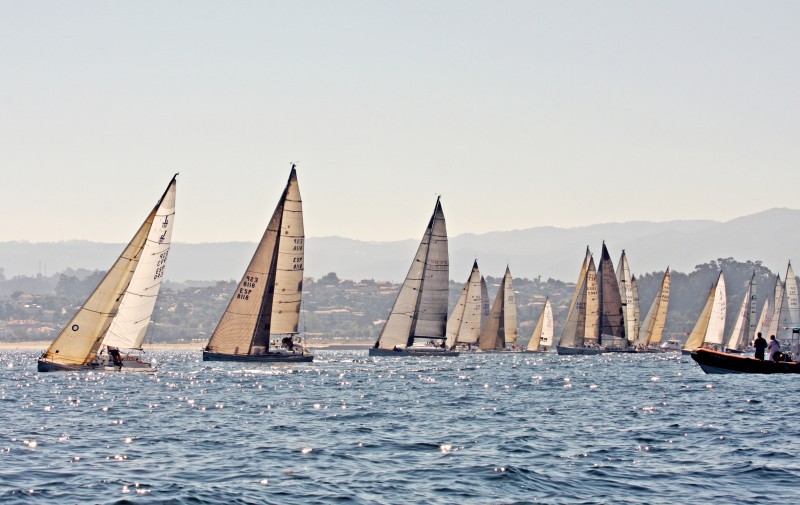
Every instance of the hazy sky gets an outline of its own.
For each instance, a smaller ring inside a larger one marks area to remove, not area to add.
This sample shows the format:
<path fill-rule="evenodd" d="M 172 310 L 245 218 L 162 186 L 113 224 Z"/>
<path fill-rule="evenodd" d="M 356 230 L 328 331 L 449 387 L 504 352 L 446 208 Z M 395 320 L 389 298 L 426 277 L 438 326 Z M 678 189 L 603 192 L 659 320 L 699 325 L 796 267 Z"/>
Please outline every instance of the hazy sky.
<path fill-rule="evenodd" d="M 79 238 L 108 242 L 127 241 L 175 172 L 180 172 L 174 241 L 193 242 L 259 239 L 285 183 L 290 161 L 297 160 L 307 236 L 337 235 L 368 240 L 419 238 L 440 193 L 450 234 L 546 226 L 570 226 L 626 220 L 727 219 L 777 206 L 796 207 L 800 148 L 800 2 L 444 1 L 64 2 L 0 2 L 0 181 L 0 240 L 46 241 Z"/>

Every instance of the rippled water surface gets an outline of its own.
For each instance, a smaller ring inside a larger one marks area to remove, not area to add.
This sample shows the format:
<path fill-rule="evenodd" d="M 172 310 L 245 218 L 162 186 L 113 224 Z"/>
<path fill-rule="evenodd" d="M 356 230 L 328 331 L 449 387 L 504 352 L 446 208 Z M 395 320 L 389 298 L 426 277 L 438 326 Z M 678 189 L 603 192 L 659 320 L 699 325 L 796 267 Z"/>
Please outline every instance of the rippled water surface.
<path fill-rule="evenodd" d="M 568 357 L 514 354 L 412 359 L 370 358 L 362 351 L 319 351 L 313 364 L 265 365 L 202 362 L 200 352 L 151 352 L 160 365 L 159 373 L 147 376 L 106 373 L 36 373 L 35 352 L 7 351 L 0 353 L 0 501 L 34 503 L 413 503 L 790 503 L 799 501 L 800 463 L 798 457 L 797 376 L 708 376 L 686 357 L 675 354 Z"/>

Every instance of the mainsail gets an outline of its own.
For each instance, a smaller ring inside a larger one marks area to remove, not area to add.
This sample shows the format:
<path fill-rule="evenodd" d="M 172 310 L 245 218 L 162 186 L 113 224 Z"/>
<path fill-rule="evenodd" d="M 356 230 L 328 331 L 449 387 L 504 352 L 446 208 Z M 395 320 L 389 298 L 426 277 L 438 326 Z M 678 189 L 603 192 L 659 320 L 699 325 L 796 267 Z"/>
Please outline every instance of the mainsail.
<path fill-rule="evenodd" d="M 447 321 L 449 269 L 447 237 L 445 219 L 438 197 L 435 208 L 408 273 L 375 346 L 382 349 L 390 349 L 412 346 L 416 338 L 445 339 Z"/>
<path fill-rule="evenodd" d="M 705 306 L 689 338 L 683 348 L 685 350 L 692 351 L 703 346 L 704 344 L 710 344 L 717 345 L 722 344 L 726 313 L 726 295 L 724 278 L 722 272 L 720 272 L 717 283 L 711 289 Z"/>
<path fill-rule="evenodd" d="M 755 328 L 756 333 L 760 332 L 765 331 L 765 325 L 769 326 L 768 323 L 770 304 L 769 299 L 766 299 L 762 308 L 762 310 Z"/>
<path fill-rule="evenodd" d="M 553 335 L 553 316 L 552 307 L 548 297 L 540 315 L 533 333 L 527 347 L 527 351 L 537 351 L 544 347 L 548 347 L 552 345 Z"/>
<path fill-rule="evenodd" d="M 656 345 L 661 342 L 665 325 L 669 302 L 670 290 L 670 271 L 668 266 L 664 274 L 660 288 L 642 324 L 637 342 L 637 345 Z"/>
<path fill-rule="evenodd" d="M 600 262 L 598 266 L 598 290 L 600 298 L 600 342 L 607 340 L 617 341 L 622 338 L 621 345 L 626 346 L 627 342 L 624 323 L 622 300 L 620 296 L 620 290 L 609 253 L 603 242 Z"/>
<path fill-rule="evenodd" d="M 784 285 L 778 273 L 776 280 L 773 299 L 773 311 L 768 323 L 765 323 L 766 326 L 767 336 L 778 335 L 778 330 L 784 297 Z"/>
<path fill-rule="evenodd" d="M 591 254 L 587 245 L 586 253 L 580 270 L 575 292 L 572 298 L 565 323 L 559 341 L 559 345 L 563 347 L 574 348 L 578 348 L 583 347 L 586 338 L 587 294 L 589 288 L 588 275 L 590 262 L 593 270 L 593 263 Z"/>
<path fill-rule="evenodd" d="M 480 335 L 479 345 L 482 350 L 500 350 L 505 349 L 506 344 L 515 342 L 518 334 L 517 321 L 517 311 L 515 297 L 510 270 L 508 266 L 491 309 L 488 321 Z"/>
<path fill-rule="evenodd" d="M 727 349 L 743 351 L 753 337 L 755 325 L 757 295 L 756 288 L 756 278 L 754 272 L 749 283 L 738 314 L 733 329 L 726 345 Z"/>
<path fill-rule="evenodd" d="M 150 324 L 152 315 L 161 286 L 169 252 L 175 212 L 176 190 L 176 181 L 174 176 L 159 206 L 140 257 L 139 263 L 120 303 L 119 308 L 103 340 L 102 345 L 130 349 L 141 348 Z"/>
<path fill-rule="evenodd" d="M 586 275 L 585 310 L 584 319 L 585 328 L 584 339 L 584 343 L 591 343 L 600 344 L 600 316 L 599 318 L 600 305 L 598 283 L 598 275 L 593 258 L 590 254 L 587 266 Z"/>
<path fill-rule="evenodd" d="M 477 342 L 480 334 L 482 322 L 483 304 L 481 293 L 481 277 L 476 259 L 473 265 L 470 275 L 462 290 L 452 314 L 448 320 L 446 330 L 446 347 L 451 347 L 459 343 L 472 344 Z"/>
<path fill-rule="evenodd" d="M 480 279 L 481 291 L 481 304 L 482 308 L 481 315 L 481 324 L 480 329 L 482 332 L 484 328 L 488 321 L 491 308 L 489 300 L 488 292 L 488 288 L 485 280 L 482 274 Z"/>
<path fill-rule="evenodd" d="M 174 176 L 165 193 L 149 214 L 121 254 L 83 305 L 60 333 L 42 356 L 42 360 L 65 366 L 88 366 L 94 359 L 100 346 L 120 307 L 121 303 L 139 264 L 146 244 L 162 202 L 166 203 L 165 198 L 175 183 Z"/>
<path fill-rule="evenodd" d="M 798 297 L 798 290 L 797 281 L 790 262 L 789 262 L 784 282 L 784 302 L 782 305 L 781 319 L 779 323 L 780 326 L 779 331 L 800 324 L 800 300 Z"/>
<path fill-rule="evenodd" d="M 207 347 L 208 351 L 221 354 L 244 355 L 257 354 L 268 350 L 270 334 L 297 334 L 302 291 L 302 282 L 304 266 L 304 235 L 302 203 L 294 164 L 286 186 L 264 234 L 227 308 L 210 339 Z"/>
<path fill-rule="evenodd" d="M 629 342 L 636 340 L 637 334 L 636 328 L 637 320 L 635 312 L 636 310 L 633 295 L 632 277 L 625 250 L 623 249 L 617 268 L 617 279 L 619 283 L 620 296 L 622 301 L 623 311 L 623 315 L 625 330 L 625 334 Z"/>
<path fill-rule="evenodd" d="M 635 276 L 631 275 L 631 287 L 634 305 L 634 337 L 638 338 L 640 331 L 641 320 L 640 315 L 640 307 L 639 300 L 638 285 Z"/>

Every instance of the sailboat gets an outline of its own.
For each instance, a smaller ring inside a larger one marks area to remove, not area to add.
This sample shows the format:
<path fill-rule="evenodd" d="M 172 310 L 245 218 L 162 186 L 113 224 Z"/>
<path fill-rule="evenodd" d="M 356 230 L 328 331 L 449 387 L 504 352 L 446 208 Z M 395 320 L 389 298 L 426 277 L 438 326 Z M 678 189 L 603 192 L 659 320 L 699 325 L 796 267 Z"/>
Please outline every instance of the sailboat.
<path fill-rule="evenodd" d="M 629 347 L 629 343 L 626 334 L 622 300 L 619 287 L 611 258 L 604 242 L 603 241 L 601 256 L 597 274 L 600 312 L 599 316 L 600 332 L 600 344 L 606 347 L 609 352 L 634 352 Z"/>
<path fill-rule="evenodd" d="M 311 362 L 313 357 L 300 342 L 297 336 L 301 302 L 304 265 L 304 234 L 302 204 L 296 172 L 296 165 L 292 164 L 289 179 L 263 236 L 222 317 L 203 351 L 203 361 L 274 362 Z M 270 342 L 271 335 L 284 335 L 279 342 Z"/>
<path fill-rule="evenodd" d="M 462 290 L 452 314 L 448 320 L 446 328 L 446 348 L 451 349 L 458 347 L 463 347 L 469 350 L 477 343 L 484 322 L 481 277 L 476 259 L 469 277 Z"/>
<path fill-rule="evenodd" d="M 598 320 L 598 312 L 599 304 L 597 282 L 597 274 L 592 255 L 587 246 L 585 256 L 565 324 L 562 330 L 561 337 L 557 345 L 558 355 L 599 354 L 603 352 L 598 343 L 599 331 Z"/>
<path fill-rule="evenodd" d="M 641 324 L 640 304 L 638 288 L 636 278 L 633 274 L 631 277 L 631 289 L 633 298 L 634 308 L 634 323 L 633 327 L 634 335 L 638 336 L 640 332 Z"/>
<path fill-rule="evenodd" d="M 633 280 L 625 250 L 623 249 L 619 262 L 616 275 L 619 285 L 620 295 L 622 302 L 624 324 L 626 337 L 629 345 L 633 344 L 637 337 L 636 327 L 638 319 L 636 316 L 636 304 L 634 303 Z"/>
<path fill-rule="evenodd" d="M 369 356 L 401 356 L 418 355 L 457 356 L 459 352 L 446 350 L 446 330 L 449 288 L 449 267 L 446 225 L 439 197 L 435 207 L 414 259 L 389 315 L 373 348 L 369 350 Z"/>
<path fill-rule="evenodd" d="M 548 348 L 551 348 L 553 342 L 554 324 L 552 306 L 548 297 L 540 315 L 533 333 L 526 348 L 525 352 L 538 353 L 548 352 Z"/>
<path fill-rule="evenodd" d="M 659 289 L 642 324 L 638 338 L 636 340 L 636 345 L 638 352 L 653 350 L 657 350 L 663 336 L 663 331 L 665 326 L 670 294 L 670 284 L 671 280 L 669 267 L 667 267 Z"/>
<path fill-rule="evenodd" d="M 139 349 L 144 341 L 164 272 L 167 259 L 175 208 L 176 174 L 169 183 L 164 193 L 118 258 L 95 289 L 37 362 L 38 372 L 89 370 L 101 370 L 135 372 L 153 372 L 153 368 L 134 353 L 121 354 L 120 348 Z"/>
<path fill-rule="evenodd" d="M 510 269 L 507 267 L 490 312 L 488 320 L 480 335 L 479 344 L 481 351 L 488 352 L 498 351 L 505 352 L 514 350 L 506 348 L 507 344 L 515 344 L 518 335 L 517 316 L 517 310 L 515 296 Z"/>
<path fill-rule="evenodd" d="M 757 288 L 755 273 L 754 271 L 746 291 L 732 331 L 727 341 L 725 348 L 726 352 L 740 353 L 744 351 L 749 343 L 754 339 L 756 320 Z"/>
<path fill-rule="evenodd" d="M 800 299 L 798 295 L 797 279 L 796 278 L 790 262 L 789 262 L 784 280 L 780 308 L 776 314 L 777 317 L 776 332 L 769 335 L 775 335 L 781 344 L 783 350 L 788 350 L 794 353 L 800 352 L 800 308 Z"/>
<path fill-rule="evenodd" d="M 711 287 L 710 292 L 703 310 L 700 315 L 687 341 L 682 350 L 682 354 L 689 355 L 693 351 L 702 347 L 711 347 L 722 346 L 726 314 L 726 294 L 724 277 L 722 272 L 720 272 L 717 282 Z"/>

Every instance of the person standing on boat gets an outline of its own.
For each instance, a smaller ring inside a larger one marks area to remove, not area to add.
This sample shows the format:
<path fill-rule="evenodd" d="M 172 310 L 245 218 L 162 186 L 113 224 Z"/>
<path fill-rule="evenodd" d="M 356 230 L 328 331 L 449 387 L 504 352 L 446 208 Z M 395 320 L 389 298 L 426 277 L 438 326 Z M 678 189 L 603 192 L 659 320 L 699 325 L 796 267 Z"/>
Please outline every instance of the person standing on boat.
<path fill-rule="evenodd" d="M 759 332 L 756 339 L 754 341 L 753 345 L 755 349 L 755 358 L 760 360 L 764 360 L 765 351 L 768 345 L 766 341 L 762 336 L 761 332 Z"/>
<path fill-rule="evenodd" d="M 776 354 L 779 352 L 780 346 L 774 335 L 770 335 L 770 341 L 767 348 L 769 352 L 768 359 L 769 361 L 773 361 Z"/>

